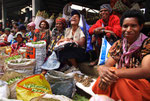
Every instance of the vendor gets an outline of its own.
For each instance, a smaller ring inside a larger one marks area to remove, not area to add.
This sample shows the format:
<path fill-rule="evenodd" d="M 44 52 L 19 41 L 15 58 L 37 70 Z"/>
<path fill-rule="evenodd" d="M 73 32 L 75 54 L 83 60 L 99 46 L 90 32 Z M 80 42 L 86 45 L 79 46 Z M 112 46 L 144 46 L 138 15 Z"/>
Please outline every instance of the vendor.
<path fill-rule="evenodd" d="M 43 40 L 46 41 L 46 47 L 48 51 L 48 45 L 50 44 L 51 40 L 51 31 L 49 29 L 49 25 L 47 21 L 46 20 L 42 20 L 39 25 L 40 29 L 35 29 L 35 33 L 33 39 L 33 41 L 39 41 Z"/>
<path fill-rule="evenodd" d="M 18 54 L 18 49 L 19 51 L 20 47 L 26 47 L 26 45 L 24 41 L 25 41 L 25 36 L 24 38 L 22 32 L 17 32 L 14 38 L 17 42 L 11 45 L 12 51 L 11 55 L 12 54 Z"/>
<path fill-rule="evenodd" d="M 61 39 L 64 38 L 65 28 L 66 30 L 67 25 L 66 20 L 63 18 L 58 17 L 56 20 L 56 22 L 55 26 L 52 30 L 52 40 L 50 45 L 49 46 L 49 50 L 48 50 L 51 54 L 54 49 L 55 44 Z"/>
<path fill-rule="evenodd" d="M 11 29 L 9 28 L 5 28 L 5 33 L 3 34 L 4 36 L 4 42 L 2 42 L 1 41 L 0 46 L 6 46 L 10 45 L 13 38 L 13 33 L 11 33 Z"/>
<path fill-rule="evenodd" d="M 92 89 L 95 94 L 103 94 L 115 99 L 115 101 L 121 100 L 126 101 L 150 101 L 150 61 L 149 63 L 150 57 L 150 38 L 149 38 L 139 31 L 141 31 L 142 30 L 144 22 L 144 16 L 141 11 L 135 10 L 129 10 L 123 14 L 120 21 L 122 28 L 123 39 L 119 40 L 113 44 L 109 51 L 110 55 L 108 59 L 105 63 L 104 65 L 98 67 L 99 76 L 97 80 Z M 117 68 L 113 67 L 116 63 L 118 64 Z"/>

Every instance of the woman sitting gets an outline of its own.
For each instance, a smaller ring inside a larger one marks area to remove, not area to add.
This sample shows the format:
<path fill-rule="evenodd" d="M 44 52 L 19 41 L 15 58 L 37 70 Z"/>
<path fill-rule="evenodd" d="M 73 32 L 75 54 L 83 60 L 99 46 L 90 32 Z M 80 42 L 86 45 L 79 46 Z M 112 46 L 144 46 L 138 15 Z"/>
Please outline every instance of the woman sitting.
<path fill-rule="evenodd" d="M 144 20 L 145 22 L 143 15 L 141 11 L 135 10 L 130 10 L 126 12 L 125 12 L 122 17 L 120 21 L 121 21 L 122 31 L 123 35 L 123 39 L 116 42 L 113 45 L 109 50 L 110 56 L 104 65 L 98 67 L 99 77 L 94 85 L 92 89 L 94 93 L 99 94 L 103 94 L 115 99 L 115 101 L 121 100 L 126 101 L 150 101 L 150 61 L 149 63 L 150 57 L 150 38 L 149 38 L 142 33 L 139 32 L 143 29 Z M 116 63 L 118 64 L 117 68 L 113 67 Z"/>
<path fill-rule="evenodd" d="M 65 36 L 63 40 L 62 38 L 59 42 L 58 40 L 58 44 L 65 41 L 71 41 L 78 44 L 78 47 L 72 47 L 64 48 L 64 50 L 62 50 L 58 53 L 58 57 L 61 63 L 62 62 L 68 62 L 75 67 L 79 66 L 77 64 L 77 62 L 82 62 L 86 60 L 85 47 L 85 36 L 84 34 L 78 25 L 79 24 L 80 16 L 79 12 L 75 10 L 73 12 L 72 10 L 71 16 L 72 14 L 71 21 L 71 28 L 67 28 L 65 32 Z"/>
<path fill-rule="evenodd" d="M 14 54 L 12 55 L 17 54 L 18 54 L 18 49 L 19 51 L 20 47 L 26 47 L 26 45 L 24 41 L 25 41 L 25 37 L 24 39 L 22 32 L 17 32 L 14 38 L 17 42 L 11 45 L 12 50 L 11 54 Z"/>
<path fill-rule="evenodd" d="M 67 25 L 66 22 L 67 21 L 63 18 L 58 17 L 56 20 L 56 22 L 55 26 L 52 31 L 52 39 L 51 43 L 48 48 L 49 54 L 51 54 L 54 49 L 54 47 L 59 40 L 63 38 L 64 38 L 65 29 Z"/>

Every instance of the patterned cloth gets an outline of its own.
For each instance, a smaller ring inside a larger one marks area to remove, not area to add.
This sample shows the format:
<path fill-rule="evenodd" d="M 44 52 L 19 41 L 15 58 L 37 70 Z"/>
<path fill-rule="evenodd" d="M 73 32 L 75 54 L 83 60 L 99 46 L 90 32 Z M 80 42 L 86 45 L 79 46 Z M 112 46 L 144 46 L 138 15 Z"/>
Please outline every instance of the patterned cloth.
<path fill-rule="evenodd" d="M 129 10 L 129 6 L 128 8 L 125 4 L 123 4 L 121 0 L 118 0 L 115 4 L 113 8 L 113 10 L 117 12 L 122 13 L 128 10 Z"/>
<path fill-rule="evenodd" d="M 145 56 L 149 54 L 150 54 L 150 38 L 148 38 L 144 40 L 142 44 L 142 46 L 129 56 L 130 58 L 130 60 L 129 65 L 125 65 L 125 61 L 123 61 L 124 66 L 128 68 L 135 68 L 139 66 L 140 65 L 143 58 Z M 122 40 L 118 40 L 118 41 L 114 43 L 112 47 L 110 48 L 109 52 L 112 58 L 113 58 L 118 64 L 120 60 L 123 53 L 123 47 L 122 49 L 123 45 L 123 41 Z"/>
<path fill-rule="evenodd" d="M 25 43 L 21 43 L 19 46 L 18 43 L 19 42 L 15 43 L 11 45 L 12 51 L 11 55 L 12 53 L 13 55 L 16 51 L 17 54 L 17 52 L 20 48 L 21 47 L 26 47 L 26 44 Z"/>
<path fill-rule="evenodd" d="M 36 41 L 45 40 L 47 45 L 46 46 L 47 48 L 50 43 L 51 38 L 50 37 L 50 31 L 51 30 L 47 29 L 44 31 L 39 30 L 41 29 L 36 29 L 35 32 L 33 39 L 33 41 Z"/>
<path fill-rule="evenodd" d="M 64 31 L 62 32 L 58 32 L 56 28 L 57 27 L 53 28 L 52 33 L 52 40 L 49 46 L 48 45 L 48 50 L 49 52 L 50 50 L 51 54 L 54 49 L 54 47 L 59 40 L 63 38 L 64 38 Z"/>

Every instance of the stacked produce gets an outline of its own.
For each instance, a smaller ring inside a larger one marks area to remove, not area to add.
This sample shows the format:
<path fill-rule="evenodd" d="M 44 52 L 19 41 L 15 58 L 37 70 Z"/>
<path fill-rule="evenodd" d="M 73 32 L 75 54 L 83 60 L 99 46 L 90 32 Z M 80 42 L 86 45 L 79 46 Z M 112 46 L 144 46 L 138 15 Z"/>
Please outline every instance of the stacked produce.
<path fill-rule="evenodd" d="M 41 73 L 41 67 L 44 62 L 44 61 L 46 57 L 46 42 L 44 41 L 39 41 L 37 42 L 32 42 L 26 43 L 27 46 L 33 48 L 35 48 L 35 53 L 36 65 L 34 73 L 37 74 Z"/>
<path fill-rule="evenodd" d="M 34 22 L 36 26 L 36 29 L 39 29 L 39 25 L 42 20 L 46 20 L 49 24 L 50 29 L 54 21 L 54 13 L 52 14 L 50 18 L 49 17 L 48 13 L 45 11 L 38 11 L 36 15 L 35 21 Z"/>

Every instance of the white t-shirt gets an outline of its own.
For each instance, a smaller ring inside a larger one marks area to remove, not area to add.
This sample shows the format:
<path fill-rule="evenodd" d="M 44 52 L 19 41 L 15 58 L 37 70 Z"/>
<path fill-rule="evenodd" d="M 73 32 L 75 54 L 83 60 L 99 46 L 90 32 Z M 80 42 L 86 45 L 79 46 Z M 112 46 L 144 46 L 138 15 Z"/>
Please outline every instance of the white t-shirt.
<path fill-rule="evenodd" d="M 13 33 L 10 33 L 7 39 L 8 42 L 12 42 L 10 41 L 14 38 Z"/>
<path fill-rule="evenodd" d="M 65 33 L 65 38 L 70 38 L 75 41 L 79 41 L 81 38 L 85 38 L 85 36 L 83 32 L 80 27 L 78 27 L 73 36 L 72 33 L 72 28 L 66 28 Z M 83 48 L 84 48 L 84 47 L 83 46 Z"/>

